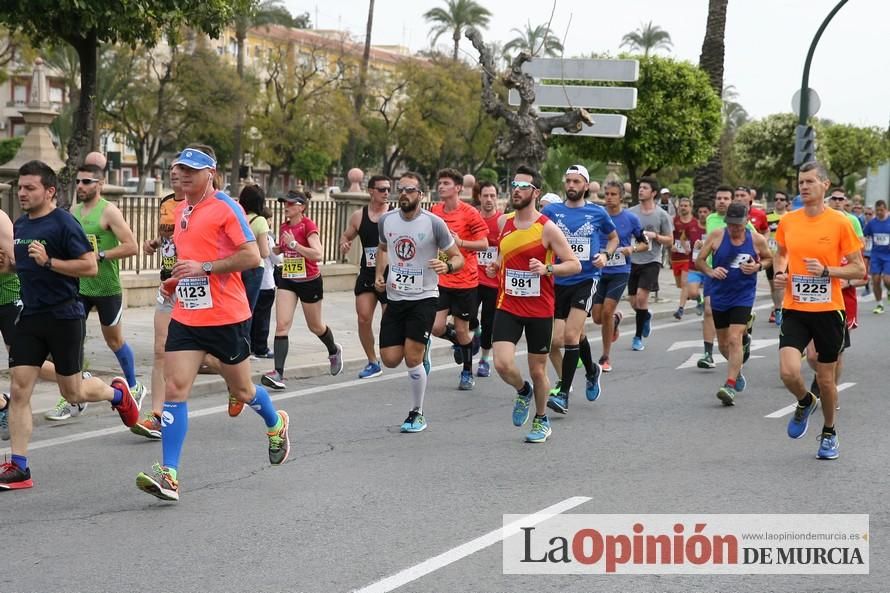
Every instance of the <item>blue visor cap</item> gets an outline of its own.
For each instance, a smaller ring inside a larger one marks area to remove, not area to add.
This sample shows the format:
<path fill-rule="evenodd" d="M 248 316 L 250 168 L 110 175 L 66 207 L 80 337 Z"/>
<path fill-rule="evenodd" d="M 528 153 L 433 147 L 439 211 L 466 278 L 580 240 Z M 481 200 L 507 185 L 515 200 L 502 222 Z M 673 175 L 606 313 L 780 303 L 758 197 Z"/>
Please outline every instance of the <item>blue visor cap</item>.
<path fill-rule="evenodd" d="M 217 162 L 214 159 L 202 151 L 194 149 L 184 149 L 174 161 L 172 165 L 182 165 L 196 170 L 207 169 L 216 169 Z"/>

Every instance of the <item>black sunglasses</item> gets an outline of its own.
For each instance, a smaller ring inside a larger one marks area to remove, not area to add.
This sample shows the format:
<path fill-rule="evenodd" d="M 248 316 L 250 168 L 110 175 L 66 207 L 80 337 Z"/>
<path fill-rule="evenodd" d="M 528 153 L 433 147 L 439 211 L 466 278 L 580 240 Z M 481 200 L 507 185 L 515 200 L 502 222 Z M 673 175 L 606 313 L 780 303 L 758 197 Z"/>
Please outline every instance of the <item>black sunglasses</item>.
<path fill-rule="evenodd" d="M 387 186 L 383 187 L 377 187 L 371 188 L 376 191 L 384 193 L 388 193 L 391 191 L 391 187 Z"/>
<path fill-rule="evenodd" d="M 98 179 L 88 178 L 80 178 L 76 179 L 76 184 L 91 185 L 98 182 L 99 181 Z"/>

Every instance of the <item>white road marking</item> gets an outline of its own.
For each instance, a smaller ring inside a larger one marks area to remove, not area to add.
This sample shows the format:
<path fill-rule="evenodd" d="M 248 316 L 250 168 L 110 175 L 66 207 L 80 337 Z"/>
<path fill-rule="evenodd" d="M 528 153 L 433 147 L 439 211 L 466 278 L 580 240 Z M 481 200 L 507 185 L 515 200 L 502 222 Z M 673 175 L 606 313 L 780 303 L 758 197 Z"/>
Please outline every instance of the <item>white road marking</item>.
<path fill-rule="evenodd" d="M 789 414 L 792 413 L 797 406 L 797 404 L 792 404 L 781 409 L 769 414 L 764 417 L 767 418 L 780 418 Z M 856 382 L 845 382 L 847 383 L 842 383 L 837 386 L 837 391 L 840 392 L 845 390 L 856 385 Z"/>
<path fill-rule="evenodd" d="M 669 352 L 681 349 L 693 348 L 697 348 L 701 343 L 702 345 L 702 340 L 688 340 L 675 342 L 666 350 Z"/>
<path fill-rule="evenodd" d="M 520 521 L 515 521 L 468 542 L 464 543 L 445 552 L 360 589 L 353 590 L 353 593 L 387 593 L 425 576 L 437 570 L 454 563 L 479 551 L 489 547 L 519 532 L 519 526 L 525 526 L 536 525 L 552 517 L 552 515 L 561 514 L 592 499 L 589 497 L 572 497 L 544 509 Z"/>
<path fill-rule="evenodd" d="M 762 349 L 777 345 L 779 340 L 776 337 L 771 339 L 756 339 L 752 340 L 751 346 L 750 350 L 753 352 Z M 701 358 L 702 354 L 693 354 L 683 363 L 675 368 L 678 370 L 695 367 L 697 366 L 697 361 Z M 721 364 L 727 361 L 719 352 L 714 352 L 713 357 L 715 364 Z M 764 358 L 764 356 L 758 355 L 750 355 L 750 359 Z M 676 342 L 675 344 L 682 344 L 685 342 Z M 701 344 L 701 341 L 697 341 L 696 344 Z"/>

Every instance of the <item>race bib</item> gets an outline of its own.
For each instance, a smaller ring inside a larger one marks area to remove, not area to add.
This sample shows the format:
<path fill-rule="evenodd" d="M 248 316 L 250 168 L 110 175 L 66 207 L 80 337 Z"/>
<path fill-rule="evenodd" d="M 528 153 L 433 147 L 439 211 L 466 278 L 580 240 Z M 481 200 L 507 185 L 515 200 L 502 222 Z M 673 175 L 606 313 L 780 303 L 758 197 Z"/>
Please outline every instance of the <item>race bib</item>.
<path fill-rule="evenodd" d="M 613 254 L 609 255 L 608 252 L 603 252 L 604 257 L 606 257 L 606 262 L 605 267 L 614 267 L 623 266 L 627 263 L 625 254 L 621 250 L 619 247 Z"/>
<path fill-rule="evenodd" d="M 407 294 L 418 294 L 423 292 L 423 268 L 414 268 L 399 266 L 391 266 L 389 270 L 390 286 L 400 293 Z"/>
<path fill-rule="evenodd" d="M 700 249 L 694 249 L 692 253 L 692 259 L 694 260 L 698 259 L 698 257 L 700 253 Z"/>
<path fill-rule="evenodd" d="M 567 237 L 570 246 L 573 252 L 580 261 L 587 261 L 591 259 L 590 237 Z"/>
<path fill-rule="evenodd" d="M 777 252 L 778 248 L 778 246 L 777 241 L 773 238 L 769 238 L 768 241 L 768 246 L 771 252 Z"/>
<path fill-rule="evenodd" d="M 306 265 L 305 258 L 301 257 L 285 257 L 283 261 L 282 274 L 282 278 L 287 279 L 299 279 L 307 277 Z"/>
<path fill-rule="evenodd" d="M 377 247 L 365 247 L 364 250 L 365 259 L 366 267 L 375 267 L 376 263 Z"/>
<path fill-rule="evenodd" d="M 792 275 L 792 294 L 794 302 L 805 303 L 828 303 L 831 299 L 831 279 L 827 277 L 818 277 L 802 275 Z"/>
<path fill-rule="evenodd" d="M 505 294 L 516 297 L 535 297 L 540 296 L 540 275 L 527 271 L 507 269 L 505 280 Z"/>
<path fill-rule="evenodd" d="M 98 248 L 98 241 L 96 235 L 92 234 L 86 234 L 87 238 L 94 252 L 98 253 L 99 249 Z"/>
<path fill-rule="evenodd" d="M 676 253 L 683 254 L 688 253 L 688 247 L 687 249 L 688 242 L 679 240 L 674 240 L 673 251 Z"/>
<path fill-rule="evenodd" d="M 209 277 L 206 276 L 202 277 L 188 277 L 180 279 L 176 287 L 176 297 L 183 309 L 189 310 L 210 309 L 213 305 Z"/>
<path fill-rule="evenodd" d="M 886 246 L 890 245 L 890 234 L 884 233 L 877 233 L 873 235 L 874 239 L 873 244 L 877 246 Z"/>
<path fill-rule="evenodd" d="M 488 264 L 492 264 L 496 263 L 499 254 L 498 247 L 488 247 L 486 250 L 477 252 L 477 258 L 479 266 L 484 266 Z"/>

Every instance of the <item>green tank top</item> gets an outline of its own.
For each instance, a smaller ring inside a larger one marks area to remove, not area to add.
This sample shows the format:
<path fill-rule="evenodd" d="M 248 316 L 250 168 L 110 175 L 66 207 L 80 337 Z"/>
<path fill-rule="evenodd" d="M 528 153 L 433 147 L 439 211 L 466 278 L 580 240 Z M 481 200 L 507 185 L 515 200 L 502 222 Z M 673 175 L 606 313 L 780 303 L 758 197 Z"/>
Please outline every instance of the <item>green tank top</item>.
<path fill-rule="evenodd" d="M 2 273 L 0 276 L 0 305 L 4 305 L 16 302 L 20 299 L 20 285 L 18 277 L 16 273 Z"/>
<path fill-rule="evenodd" d="M 72 213 L 82 226 L 92 247 L 94 252 L 107 251 L 119 245 L 119 241 L 111 230 L 102 228 L 101 223 L 101 216 L 109 202 L 103 198 L 99 198 L 97 205 L 84 216 L 83 211 L 83 203 L 78 203 L 72 209 Z M 93 297 L 110 296 L 122 293 L 119 269 L 119 260 L 106 260 L 98 263 L 98 274 L 94 277 L 80 279 L 80 294 Z"/>

